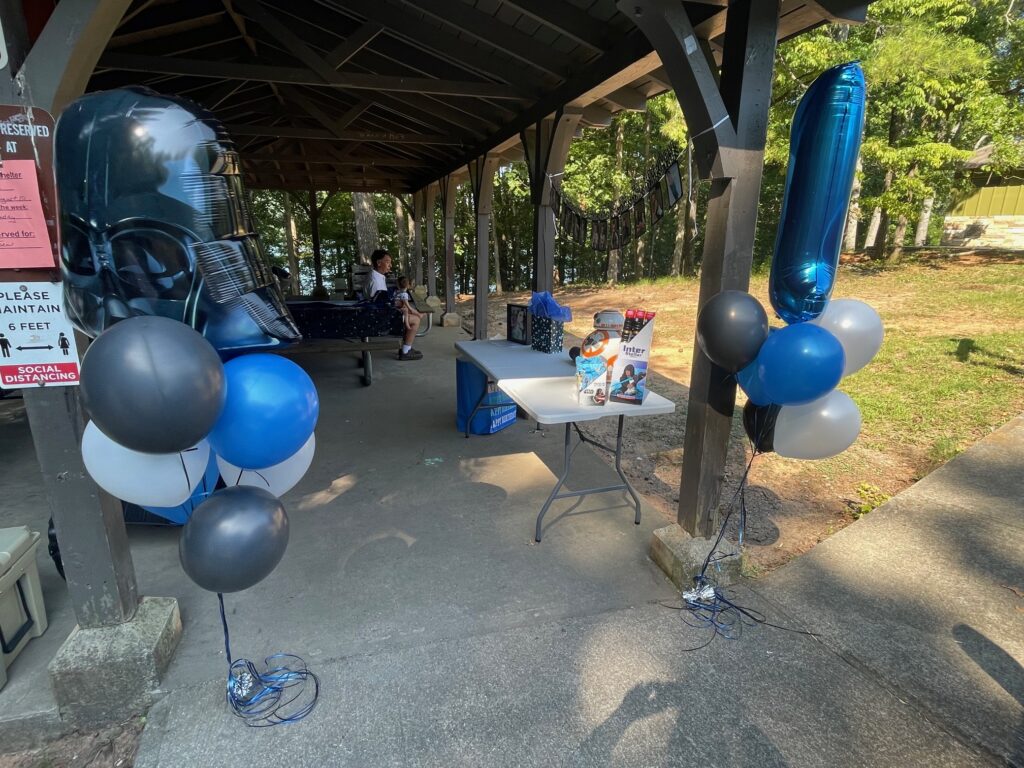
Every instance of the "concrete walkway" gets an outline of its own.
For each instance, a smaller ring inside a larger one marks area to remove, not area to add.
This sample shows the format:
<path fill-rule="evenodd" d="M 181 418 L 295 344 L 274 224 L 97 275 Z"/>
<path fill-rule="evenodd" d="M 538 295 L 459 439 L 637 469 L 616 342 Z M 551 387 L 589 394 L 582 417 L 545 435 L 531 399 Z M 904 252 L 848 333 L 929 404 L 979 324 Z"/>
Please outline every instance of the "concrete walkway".
<path fill-rule="evenodd" d="M 1024 494 L 1024 420 L 1017 419 L 913 488 L 770 577 L 736 587 L 735 600 L 765 613 L 774 624 L 815 631 L 819 639 L 762 626 L 689 653 L 708 638 L 680 621 L 677 594 L 645 556 L 651 529 L 666 522 L 648 509 L 638 530 L 622 497 L 611 495 L 553 509 L 542 545 L 531 544 L 531 523 L 560 467 L 561 435 L 536 435 L 525 421 L 494 437 L 463 439 L 454 429 L 454 330 L 435 329 L 423 346 L 428 358 L 417 364 L 378 359 L 373 388 L 360 388 L 352 357 L 309 348 L 295 357 L 315 377 L 323 399 L 317 461 L 303 483 L 285 499 L 294 529 L 289 551 L 276 573 L 254 589 L 227 598 L 236 653 L 255 659 L 277 650 L 301 653 L 324 679 L 319 708 L 299 725 L 249 730 L 224 708 L 224 659 L 215 599 L 188 584 L 178 565 L 174 530 L 132 529 L 133 553 L 144 593 L 179 597 L 186 632 L 167 679 L 168 695 L 150 711 L 137 763 L 138 768 L 274 765 L 333 766 L 520 766 L 849 765 L 952 766 L 1024 763 L 1021 746 L 1024 639 L 1024 583 L 1020 500 Z M 69 625 L 56 582 L 49 581 L 52 629 L 33 644 L 58 646 Z M 19 658 L 7 690 L 0 691 L 0 719 L 9 713 L 11 685 L 36 673 Z M 588 483 L 607 469 L 597 457 L 580 449 L 580 479 Z M 0 505 L 2 525 L 28 508 L 5 499 Z"/>

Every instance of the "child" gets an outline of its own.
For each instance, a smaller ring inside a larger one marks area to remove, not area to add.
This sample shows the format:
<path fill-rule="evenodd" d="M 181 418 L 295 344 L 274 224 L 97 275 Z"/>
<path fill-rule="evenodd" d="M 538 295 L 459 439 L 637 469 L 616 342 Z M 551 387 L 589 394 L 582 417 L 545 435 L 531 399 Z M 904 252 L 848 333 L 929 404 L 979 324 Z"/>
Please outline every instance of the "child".
<path fill-rule="evenodd" d="M 422 314 L 411 304 L 410 290 L 411 284 L 408 277 L 403 276 L 398 279 L 398 290 L 395 296 L 395 306 L 403 311 L 405 322 L 407 328 L 411 327 L 410 320 L 411 317 L 422 318 Z"/>

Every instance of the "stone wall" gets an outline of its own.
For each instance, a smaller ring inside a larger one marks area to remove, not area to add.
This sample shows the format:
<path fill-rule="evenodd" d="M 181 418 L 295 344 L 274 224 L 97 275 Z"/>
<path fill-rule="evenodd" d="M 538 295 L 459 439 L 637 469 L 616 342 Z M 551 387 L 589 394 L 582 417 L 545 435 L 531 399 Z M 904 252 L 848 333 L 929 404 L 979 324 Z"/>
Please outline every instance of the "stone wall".
<path fill-rule="evenodd" d="M 1024 216 L 1007 216 L 982 217 L 970 216 L 947 216 L 944 220 L 941 245 L 968 247 L 980 247 L 1024 250 Z"/>

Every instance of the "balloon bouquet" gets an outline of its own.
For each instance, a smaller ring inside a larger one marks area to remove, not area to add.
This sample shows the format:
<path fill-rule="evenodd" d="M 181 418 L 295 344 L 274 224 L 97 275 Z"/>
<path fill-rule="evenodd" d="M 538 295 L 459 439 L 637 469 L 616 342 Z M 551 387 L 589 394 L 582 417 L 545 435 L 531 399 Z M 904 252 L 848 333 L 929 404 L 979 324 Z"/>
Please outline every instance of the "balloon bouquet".
<path fill-rule="evenodd" d="M 178 544 L 182 567 L 195 584 L 218 595 L 229 667 L 227 697 L 234 711 L 255 727 L 295 721 L 313 711 L 320 684 L 298 656 L 278 655 L 268 658 L 263 673 L 245 659 L 232 660 L 222 593 L 248 589 L 270 574 L 283 557 L 289 538 L 289 520 L 279 497 L 299 482 L 313 460 L 319 401 L 313 381 L 296 363 L 266 352 L 301 339 L 255 232 L 241 180 L 239 158 L 220 124 L 197 105 L 138 87 L 86 95 L 69 106 L 58 122 L 55 139 L 57 181 L 61 205 L 62 258 L 66 308 L 79 330 L 94 338 L 81 363 L 81 394 L 90 418 L 81 444 L 85 467 L 96 483 L 110 494 L 184 527 Z"/>
<path fill-rule="evenodd" d="M 792 127 L 789 163 L 780 224 L 770 276 L 769 293 L 773 309 L 789 325 L 771 329 L 764 307 L 746 291 L 726 290 L 709 299 L 697 318 L 697 342 L 706 356 L 716 365 L 733 374 L 749 399 L 743 410 L 743 423 L 756 455 L 773 450 L 781 456 L 800 459 L 821 459 L 841 453 L 855 441 L 861 429 L 861 413 L 849 396 L 835 388 L 843 377 L 862 369 L 882 347 L 883 327 L 877 312 L 864 302 L 851 299 L 830 299 L 836 275 L 843 232 L 859 151 L 865 111 L 865 82 L 860 65 L 854 62 L 834 67 L 815 80 L 799 104 Z M 706 573 L 725 531 L 725 522 L 693 588 L 683 593 L 685 614 L 696 617 L 697 625 L 712 627 L 717 635 L 732 636 L 745 620 L 764 621 L 750 610 L 732 604 L 708 582 Z"/>
<path fill-rule="evenodd" d="M 798 106 L 793 123 L 788 174 L 769 287 L 771 305 L 788 326 L 770 329 L 766 312 L 754 297 L 743 291 L 726 290 L 710 299 L 698 316 L 697 341 L 711 362 L 733 373 L 749 399 L 743 413 L 745 429 L 757 452 L 772 451 L 789 458 L 822 459 L 848 449 L 860 432 L 860 411 L 847 394 L 835 389 L 842 378 L 863 368 L 880 349 L 884 331 L 878 313 L 867 304 L 853 299 L 830 300 L 838 265 L 839 254 L 863 127 L 865 86 L 860 65 L 852 62 L 826 71 L 812 84 Z"/>

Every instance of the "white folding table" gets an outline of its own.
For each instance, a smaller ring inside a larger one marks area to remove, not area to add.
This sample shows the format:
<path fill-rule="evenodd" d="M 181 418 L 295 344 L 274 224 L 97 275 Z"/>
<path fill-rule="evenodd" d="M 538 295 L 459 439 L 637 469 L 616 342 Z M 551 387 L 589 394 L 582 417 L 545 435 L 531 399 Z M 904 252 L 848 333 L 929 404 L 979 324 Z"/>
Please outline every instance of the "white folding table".
<path fill-rule="evenodd" d="M 562 474 L 539 513 L 536 524 L 535 539 L 541 541 L 543 519 L 554 500 L 620 490 L 628 491 L 635 504 L 635 523 L 639 524 L 641 516 L 640 499 L 622 471 L 621 463 L 624 417 L 666 414 L 674 412 L 676 404 L 655 393 L 648 392 L 642 405 L 609 402 L 602 406 L 582 406 L 578 404 L 574 364 L 566 353 L 548 354 L 538 352 L 527 346 L 505 341 L 458 341 L 455 346 L 459 353 L 485 373 L 489 383 L 494 384 L 540 425 L 565 424 L 564 466 Z M 572 455 L 582 443 L 589 443 L 614 455 L 616 471 L 622 482 L 618 484 L 575 491 L 560 492 L 570 472 Z M 581 422 L 592 421 L 612 416 L 618 416 L 617 440 L 614 449 L 586 436 L 577 425 Z M 478 410 L 496 407 L 483 404 L 487 388 L 469 417 L 467 425 Z M 572 445 L 571 435 L 574 429 L 580 441 Z"/>

